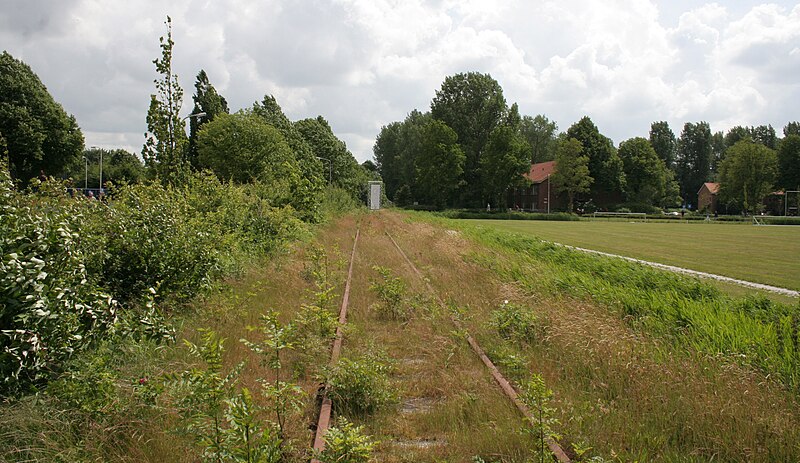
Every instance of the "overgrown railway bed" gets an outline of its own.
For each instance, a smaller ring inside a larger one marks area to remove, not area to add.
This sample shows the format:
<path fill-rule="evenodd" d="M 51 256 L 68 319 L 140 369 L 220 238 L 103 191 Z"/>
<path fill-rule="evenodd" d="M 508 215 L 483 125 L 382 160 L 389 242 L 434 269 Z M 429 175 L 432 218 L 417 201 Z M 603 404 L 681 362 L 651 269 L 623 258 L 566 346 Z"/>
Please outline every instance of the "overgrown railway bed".
<path fill-rule="evenodd" d="M 502 373 L 487 355 L 475 339 L 458 319 L 450 313 L 449 318 L 453 325 L 483 364 L 502 392 L 530 424 L 533 431 L 541 428 L 541 418 L 523 402 L 517 389 Z M 360 228 L 357 228 L 355 234 L 339 316 L 339 325 L 331 349 L 330 366 L 335 365 L 341 354 L 344 326 L 346 324 L 353 270 L 353 265 L 358 246 Z M 315 451 L 322 451 L 325 447 L 325 435 L 329 428 L 333 406 L 332 401 L 326 391 L 329 385 L 325 385 L 321 391 L 322 397 L 313 446 Z M 448 314 L 449 308 L 423 274 L 410 259 L 390 233 L 386 230 L 385 235 L 405 262 L 408 269 L 412 271 L 442 311 Z M 548 433 L 541 436 L 547 445 L 547 452 L 561 463 L 568 463 L 572 461 L 559 444 Z M 433 440 L 420 440 L 405 447 L 428 448 Z M 409 409 L 413 409 L 416 403 L 425 403 L 436 399 L 429 398 L 421 401 L 417 398 L 406 401 Z M 311 463 L 321 463 L 316 458 Z"/>
<path fill-rule="evenodd" d="M 790 461 L 800 454 L 797 396 L 761 373 L 722 357 L 709 357 L 680 346 L 672 346 L 638 329 L 600 305 L 565 297 L 546 296 L 514 279 L 514 271 L 537 272 L 538 268 L 504 268 L 513 257 L 478 245 L 452 230 L 410 220 L 402 214 L 386 211 L 361 216 L 358 243 L 354 243 L 356 224 L 352 217 L 320 238 L 322 246 L 352 249 L 348 320 L 342 334 L 341 358 L 384 357 L 391 363 L 390 381 L 399 402 L 382 410 L 348 416 L 381 442 L 375 450 L 375 461 L 471 461 L 522 462 L 536 456 L 538 413 L 526 424 L 520 416 L 520 403 L 511 400 L 536 372 L 555 396 L 543 403 L 544 417 L 558 438 L 550 442 L 551 457 L 564 461 L 588 461 L 589 455 L 628 461 Z M 401 313 L 388 312 L 380 293 L 393 278 L 401 283 Z M 530 328 L 529 334 L 504 330 L 503 323 Z M 333 396 L 333 420 L 348 413 L 338 410 Z M 509 306 L 523 316 L 507 318 Z"/>

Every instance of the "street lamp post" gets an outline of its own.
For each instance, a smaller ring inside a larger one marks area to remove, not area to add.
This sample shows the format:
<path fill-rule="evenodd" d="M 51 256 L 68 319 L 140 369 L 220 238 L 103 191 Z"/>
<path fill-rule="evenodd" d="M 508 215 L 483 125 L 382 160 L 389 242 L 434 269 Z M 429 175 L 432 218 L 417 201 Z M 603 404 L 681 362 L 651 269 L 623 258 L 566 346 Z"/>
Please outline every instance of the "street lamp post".
<path fill-rule="evenodd" d="M 329 166 L 329 184 L 333 183 L 332 182 L 332 163 L 330 159 L 317 156 L 317 159 L 323 160 L 328 162 Z"/>
<path fill-rule="evenodd" d="M 88 188 L 88 158 L 84 153 L 85 167 L 85 185 L 84 190 L 87 190 Z"/>
<path fill-rule="evenodd" d="M 206 116 L 207 113 L 205 112 L 200 112 L 196 113 L 188 115 L 181 120 L 185 120 L 191 118 Z"/>

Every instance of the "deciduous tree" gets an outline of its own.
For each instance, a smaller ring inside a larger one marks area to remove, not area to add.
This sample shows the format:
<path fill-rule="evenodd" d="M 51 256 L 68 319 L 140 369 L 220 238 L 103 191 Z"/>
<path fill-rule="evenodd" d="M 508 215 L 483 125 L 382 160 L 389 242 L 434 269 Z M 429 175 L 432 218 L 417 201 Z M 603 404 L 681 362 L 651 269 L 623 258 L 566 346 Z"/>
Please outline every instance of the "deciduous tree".
<path fill-rule="evenodd" d="M 83 136 L 74 117 L 66 113 L 61 105 L 57 103 L 37 76 L 28 65 L 14 58 L 7 52 L 0 54 L 0 132 L 6 141 L 10 173 L 13 178 L 20 181 L 24 184 L 42 171 L 49 175 L 60 175 L 65 166 L 80 157 L 84 144 Z"/>
<path fill-rule="evenodd" d="M 685 124 L 678 143 L 677 168 L 677 174 L 681 195 L 687 203 L 692 204 L 696 200 L 698 191 L 704 182 L 708 181 L 710 175 L 711 155 L 711 131 L 707 122 Z"/>
<path fill-rule="evenodd" d="M 789 122 L 783 129 L 784 136 L 787 137 L 790 135 L 796 135 L 800 136 L 800 122 L 796 121 L 792 121 L 794 122 Z"/>
<path fill-rule="evenodd" d="M 650 205 L 659 204 L 666 194 L 667 189 L 668 171 L 665 164 L 652 147 L 648 140 L 640 137 L 636 137 L 622 142 L 619 147 L 619 155 L 623 163 L 626 181 L 626 196 L 629 201 Z"/>
<path fill-rule="evenodd" d="M 589 164 L 589 158 L 583 154 L 583 149 L 580 142 L 574 138 L 565 138 L 557 142 L 556 153 L 556 166 L 555 170 L 550 179 L 557 193 L 566 193 L 568 198 L 568 204 L 567 211 L 572 213 L 575 195 L 588 192 L 594 179 L 590 176 L 588 164 Z"/>
<path fill-rule="evenodd" d="M 746 139 L 738 142 L 728 150 L 725 158 L 720 167 L 720 196 L 722 201 L 740 207 L 744 210 L 755 213 L 761 208 L 763 199 L 771 190 L 775 181 L 777 165 L 777 157 L 775 151 L 751 140 Z"/>
<path fill-rule="evenodd" d="M 800 190 L 800 135 L 796 134 L 789 134 L 781 141 L 777 155 L 778 163 L 778 180 L 777 185 L 786 190 Z"/>
<path fill-rule="evenodd" d="M 189 166 L 186 159 L 186 151 L 187 139 L 185 131 L 185 123 L 179 114 L 182 106 L 183 91 L 178 82 L 178 76 L 173 73 L 172 65 L 173 49 L 171 18 L 167 15 L 167 36 L 159 38 L 162 57 L 153 61 L 160 78 L 154 80 L 157 92 L 151 95 L 150 106 L 147 115 L 147 121 L 148 131 L 145 135 L 146 140 L 142 150 L 142 155 L 148 167 L 152 168 L 158 178 L 167 183 L 183 182 Z"/>
<path fill-rule="evenodd" d="M 538 115 L 534 117 L 523 116 L 520 127 L 520 132 L 531 148 L 531 164 L 553 160 L 555 156 L 557 129 L 557 124 L 543 115 Z"/>
<path fill-rule="evenodd" d="M 589 158 L 589 170 L 594 182 L 592 190 L 597 192 L 620 193 L 624 192 L 625 184 L 623 165 L 611 140 L 600 133 L 598 129 L 589 117 L 583 117 L 580 121 L 572 125 L 565 134 L 569 138 L 574 138 L 580 142 L 583 148 L 583 153 Z"/>
<path fill-rule="evenodd" d="M 652 147 L 655 151 L 660 159 L 664 162 L 666 167 L 673 170 L 675 166 L 676 144 L 676 140 L 675 135 L 669 126 L 668 122 L 663 121 L 653 122 L 649 133 L 649 141 Z"/>
<path fill-rule="evenodd" d="M 492 131 L 480 159 L 480 167 L 481 181 L 485 198 L 498 207 L 505 204 L 504 196 L 509 187 L 522 185 L 524 181 L 523 174 L 530 170 L 529 146 L 515 128 L 507 125 L 500 125 Z"/>
<path fill-rule="evenodd" d="M 311 148 L 315 157 L 324 159 L 323 164 L 327 172 L 326 178 L 331 178 L 332 183 L 348 191 L 355 198 L 359 198 L 365 190 L 369 176 L 358 163 L 351 152 L 347 148 L 344 142 L 336 137 L 327 121 L 321 115 L 316 118 L 310 118 L 295 122 L 295 126 Z"/>
<path fill-rule="evenodd" d="M 99 187 L 100 177 L 100 163 L 102 154 L 102 169 L 103 183 L 110 182 L 117 184 L 124 182 L 131 183 L 137 183 L 145 178 L 145 168 L 137 156 L 123 149 L 106 149 L 93 147 L 84 151 L 82 156 L 74 161 L 65 169 L 64 176 L 73 179 L 75 186 L 82 187 L 87 183 L 89 188 Z"/>
<path fill-rule="evenodd" d="M 464 199 L 473 205 L 480 205 L 482 156 L 490 135 L 495 128 L 500 125 L 506 115 L 507 108 L 501 85 L 488 74 L 469 72 L 447 77 L 431 103 L 431 114 L 434 118 L 442 121 L 456 132 L 460 144 L 466 156 Z"/>
<path fill-rule="evenodd" d="M 200 162 L 211 169 L 223 180 L 232 180 L 239 183 L 245 183 L 257 180 L 284 190 L 287 197 L 291 183 L 299 181 L 300 174 L 299 168 L 291 150 L 280 132 L 258 116 L 248 113 L 241 112 L 231 115 L 221 114 L 213 121 L 205 125 L 198 134 L 198 145 Z"/>
<path fill-rule="evenodd" d="M 442 121 L 436 120 L 429 120 L 423 128 L 421 150 L 416 159 L 416 168 L 417 176 L 416 183 L 420 198 L 427 203 L 442 208 L 453 203 L 455 194 L 461 186 L 463 179 L 463 168 L 465 161 L 465 155 L 458 144 L 456 133 Z"/>

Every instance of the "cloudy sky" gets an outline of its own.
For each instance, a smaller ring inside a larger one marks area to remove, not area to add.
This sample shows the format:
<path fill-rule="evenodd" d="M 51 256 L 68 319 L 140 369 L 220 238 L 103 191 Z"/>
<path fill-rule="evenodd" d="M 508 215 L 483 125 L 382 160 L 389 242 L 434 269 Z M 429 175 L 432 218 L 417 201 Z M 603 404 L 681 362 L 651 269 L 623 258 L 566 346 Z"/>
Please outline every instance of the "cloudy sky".
<path fill-rule="evenodd" d="M 508 103 L 517 102 L 523 115 L 545 114 L 564 130 L 586 114 L 616 143 L 631 137 L 647 135 L 651 121 L 667 120 L 678 134 L 684 122 L 706 120 L 715 131 L 738 125 L 772 124 L 778 131 L 790 120 L 800 120 L 800 3 L 733 0 L 727 2 L 622 0 L 502 1 L 474 0 L 169 0 L 0 0 L 0 47 L 30 65 L 65 109 L 76 116 L 89 146 L 122 147 L 139 153 L 144 137 L 146 112 L 156 75 L 152 60 L 160 56 L 158 37 L 165 34 L 165 15 L 173 17 L 174 65 L 186 94 L 183 113 L 189 114 L 195 76 L 202 67 L 233 110 L 250 106 L 266 94 L 274 94 L 290 119 L 324 116 L 360 161 L 371 158 L 373 141 L 383 125 L 402 119 L 413 109 L 426 110 L 445 76 L 468 71 L 488 72 L 501 83 Z"/>

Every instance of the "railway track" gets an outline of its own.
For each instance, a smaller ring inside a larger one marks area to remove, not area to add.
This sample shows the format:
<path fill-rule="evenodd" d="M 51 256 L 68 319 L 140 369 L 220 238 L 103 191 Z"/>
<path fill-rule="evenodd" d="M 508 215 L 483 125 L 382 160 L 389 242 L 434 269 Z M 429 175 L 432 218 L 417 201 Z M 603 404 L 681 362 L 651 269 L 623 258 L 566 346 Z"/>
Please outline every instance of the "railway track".
<path fill-rule="evenodd" d="M 520 399 L 517 391 L 512 384 L 503 375 L 474 338 L 457 319 L 450 315 L 449 319 L 459 332 L 464 333 L 465 340 L 489 372 L 497 385 L 525 419 L 536 425 L 536 419 L 532 412 Z M 347 314 L 350 297 L 351 284 L 353 277 L 353 269 L 360 233 L 360 226 L 356 231 L 351 253 L 339 317 L 339 324 L 331 349 L 331 356 L 328 364 L 333 366 L 340 357 L 343 341 L 342 330 L 347 321 Z M 327 393 L 327 384 L 322 387 L 322 403 L 317 424 L 313 446 L 313 450 L 322 451 L 325 446 L 324 436 L 329 427 L 332 409 L 332 402 Z M 385 234 L 408 267 L 424 285 L 427 290 L 441 308 L 447 311 L 447 307 L 444 301 L 416 265 L 411 261 L 406 253 L 390 233 Z M 550 450 L 557 460 L 562 463 L 568 463 L 572 461 L 556 441 L 548 438 L 547 443 Z M 312 463 L 320 463 L 318 459 L 311 459 Z"/>

